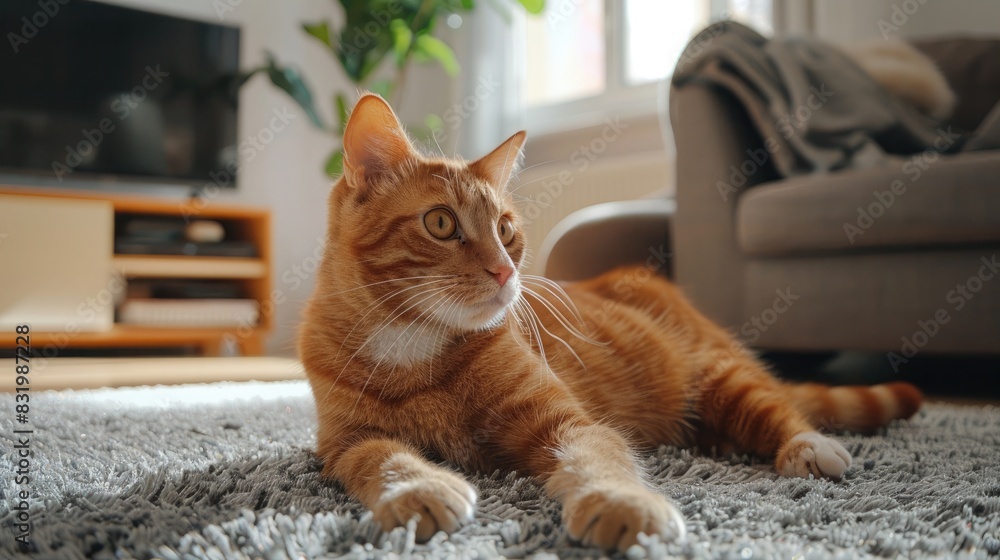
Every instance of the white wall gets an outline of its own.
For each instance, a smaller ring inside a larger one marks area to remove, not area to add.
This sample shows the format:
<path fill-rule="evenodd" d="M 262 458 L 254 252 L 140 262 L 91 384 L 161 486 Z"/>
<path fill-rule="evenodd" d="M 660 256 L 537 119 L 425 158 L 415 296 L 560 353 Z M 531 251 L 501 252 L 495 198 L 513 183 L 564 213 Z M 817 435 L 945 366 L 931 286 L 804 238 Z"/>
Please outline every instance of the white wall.
<path fill-rule="evenodd" d="M 1000 2 L 989 0 L 814 0 L 814 22 L 816 34 L 823 38 L 840 41 L 850 41 L 880 39 L 890 36 L 906 38 L 959 34 L 981 34 L 1000 35 Z"/>

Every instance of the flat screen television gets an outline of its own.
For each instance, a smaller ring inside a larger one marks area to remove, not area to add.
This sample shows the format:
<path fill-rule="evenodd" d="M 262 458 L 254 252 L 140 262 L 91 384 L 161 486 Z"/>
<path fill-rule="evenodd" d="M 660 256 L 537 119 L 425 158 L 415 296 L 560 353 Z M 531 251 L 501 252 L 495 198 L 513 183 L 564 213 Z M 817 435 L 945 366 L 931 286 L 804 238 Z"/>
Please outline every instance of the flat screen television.
<path fill-rule="evenodd" d="M 1 0 L 0 21 L 6 44 L 0 46 L 0 173 L 9 181 L 11 176 L 30 176 L 38 183 L 68 186 L 97 180 L 144 184 L 205 185 L 236 168 L 240 29 L 89 1 Z M 224 186 L 235 186 L 235 180 L 228 180 Z"/>

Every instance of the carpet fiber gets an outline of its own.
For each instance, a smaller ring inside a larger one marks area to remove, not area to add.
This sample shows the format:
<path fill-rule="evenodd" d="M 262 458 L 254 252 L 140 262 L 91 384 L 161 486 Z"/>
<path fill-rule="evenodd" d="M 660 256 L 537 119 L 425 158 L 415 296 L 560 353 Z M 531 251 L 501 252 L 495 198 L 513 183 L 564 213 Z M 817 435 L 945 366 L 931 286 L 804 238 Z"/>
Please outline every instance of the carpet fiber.
<path fill-rule="evenodd" d="M 16 485 L 15 428 L 13 395 L 2 395 L 0 482 L 0 559 L 18 556 L 15 498 L 21 490 L 30 492 L 30 548 L 36 558 L 121 558 L 212 559 L 235 558 L 535 558 L 539 560 L 600 556 L 597 551 L 571 546 L 559 521 L 559 504 L 543 497 L 533 480 L 502 474 L 471 476 L 481 495 L 474 524 L 449 537 L 439 534 L 427 545 L 415 545 L 406 529 L 379 536 L 366 510 L 346 497 L 338 486 L 320 479 L 320 462 L 310 454 L 315 430 L 313 405 L 304 381 L 32 394 L 30 485 Z M 643 457 L 655 485 L 678 504 L 687 520 L 689 535 L 683 542 L 663 543 L 654 538 L 627 551 L 627 558 L 790 558 L 941 557 L 997 558 L 1000 546 L 1000 409 L 929 405 L 913 421 L 896 423 L 879 435 L 841 437 L 856 461 L 843 482 L 777 478 L 769 465 L 739 455 L 712 459 L 691 451 L 664 447 Z"/>

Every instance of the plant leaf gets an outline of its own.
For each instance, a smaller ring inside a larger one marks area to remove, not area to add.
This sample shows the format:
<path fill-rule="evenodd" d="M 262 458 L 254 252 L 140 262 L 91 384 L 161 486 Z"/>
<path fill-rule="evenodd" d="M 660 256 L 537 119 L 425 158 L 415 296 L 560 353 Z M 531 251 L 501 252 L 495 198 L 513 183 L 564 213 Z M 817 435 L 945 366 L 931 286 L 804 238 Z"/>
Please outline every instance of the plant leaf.
<path fill-rule="evenodd" d="M 518 0 L 520 4 L 524 7 L 527 12 L 537 15 L 542 13 L 545 8 L 545 0 Z"/>
<path fill-rule="evenodd" d="M 338 126 L 337 130 L 339 134 L 344 134 L 348 118 L 347 102 L 345 97 L 341 92 L 335 95 L 336 114 L 338 119 Z"/>
<path fill-rule="evenodd" d="M 414 44 L 414 50 L 420 54 L 438 61 L 446 72 L 451 76 L 457 75 L 460 71 L 460 67 L 454 52 L 446 43 L 432 36 L 424 34 L 417 37 Z"/>
<path fill-rule="evenodd" d="M 322 129 L 327 129 L 325 124 L 315 108 L 311 91 L 298 72 L 294 68 L 278 66 L 273 54 L 267 51 L 267 72 L 270 79 L 273 84 L 287 93 L 305 112 L 315 126 Z"/>
<path fill-rule="evenodd" d="M 303 30 L 309 35 L 315 38 L 329 48 L 333 49 L 333 44 L 330 33 L 329 24 L 325 22 L 313 23 L 306 23 L 302 24 Z"/>
<path fill-rule="evenodd" d="M 413 34 L 408 25 L 401 19 L 394 19 L 390 24 L 390 29 L 393 35 L 393 46 L 396 58 L 396 63 L 398 67 L 404 66 L 412 44 L 413 38 Z"/>
<path fill-rule="evenodd" d="M 466 10 L 470 10 L 474 9 L 474 1 L 472 0 L 461 0 L 461 4 L 464 9 Z"/>
<path fill-rule="evenodd" d="M 331 154 L 325 164 L 325 171 L 329 176 L 334 177 L 340 176 L 343 171 L 343 153 L 342 149 L 338 149 Z"/>

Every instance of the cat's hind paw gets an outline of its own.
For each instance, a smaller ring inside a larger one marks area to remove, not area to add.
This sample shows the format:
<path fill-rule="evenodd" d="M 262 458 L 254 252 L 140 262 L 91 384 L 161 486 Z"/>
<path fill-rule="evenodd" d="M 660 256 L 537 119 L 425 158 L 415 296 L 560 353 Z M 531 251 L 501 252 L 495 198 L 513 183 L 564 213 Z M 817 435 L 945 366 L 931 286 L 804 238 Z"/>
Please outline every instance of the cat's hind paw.
<path fill-rule="evenodd" d="M 664 497 L 643 488 L 624 489 L 596 490 L 580 494 L 567 500 L 564 506 L 564 519 L 571 539 L 588 546 L 595 546 L 607 551 L 614 550 L 624 551 L 637 542 L 638 533 L 655 534 L 666 540 L 683 537 L 685 533 L 685 523 L 679 511 Z"/>
<path fill-rule="evenodd" d="M 840 480 L 851 465 L 851 456 L 839 442 L 817 432 L 813 431 L 798 434 L 785 443 L 779 451 L 776 460 L 776 468 L 781 476 L 806 478 L 811 474 L 817 478 L 828 478 L 834 480 Z"/>
<path fill-rule="evenodd" d="M 385 531 L 404 525 L 415 516 L 419 516 L 415 531 L 415 537 L 418 542 L 426 542 L 439 530 L 450 534 L 472 519 L 478 495 L 473 487 L 456 475 L 449 473 L 434 473 L 434 474 L 392 484 L 373 508 L 374 518 Z"/>

